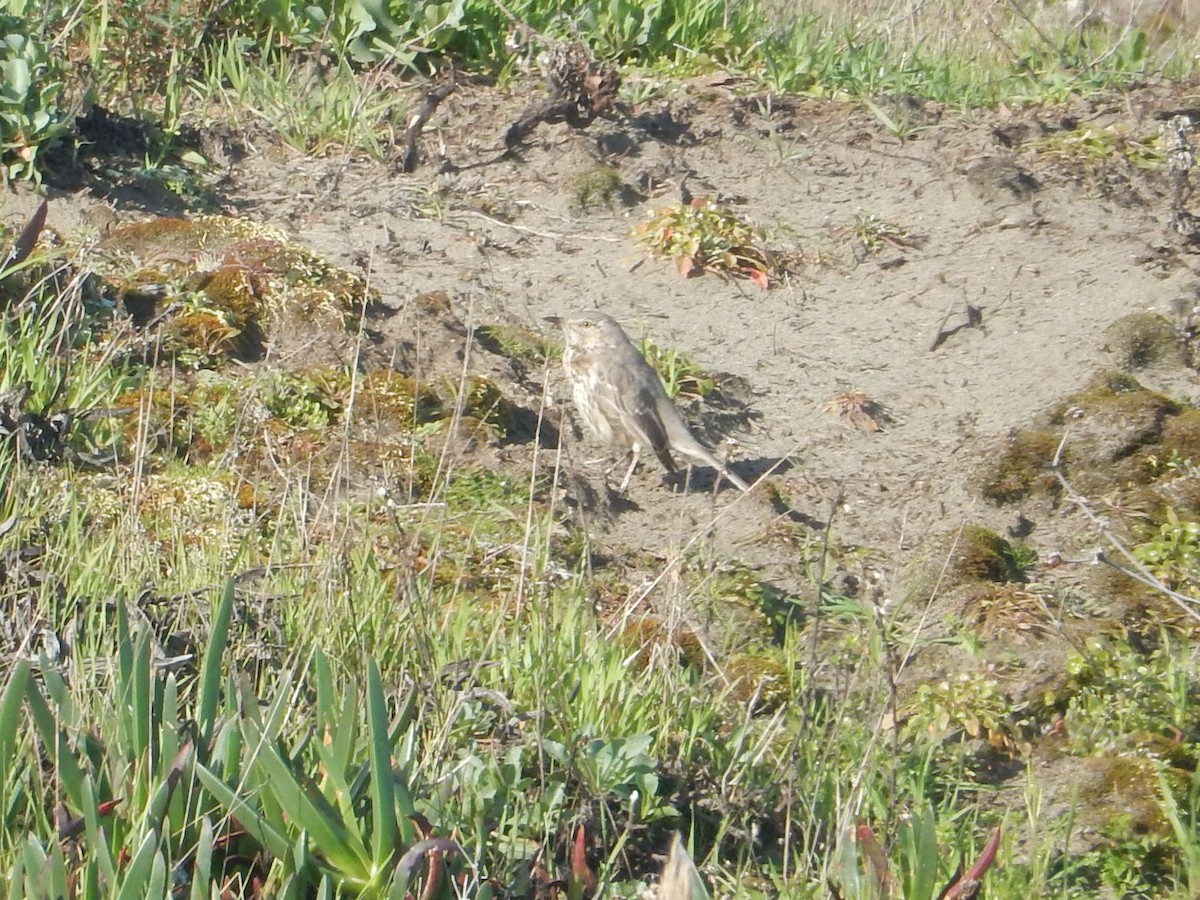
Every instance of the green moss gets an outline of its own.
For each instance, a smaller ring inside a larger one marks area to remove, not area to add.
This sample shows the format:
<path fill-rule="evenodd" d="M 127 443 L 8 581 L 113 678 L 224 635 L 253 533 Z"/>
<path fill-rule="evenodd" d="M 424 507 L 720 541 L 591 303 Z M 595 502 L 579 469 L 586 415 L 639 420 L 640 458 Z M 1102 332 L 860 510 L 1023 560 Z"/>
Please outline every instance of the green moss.
<path fill-rule="evenodd" d="M 478 437 L 484 431 L 501 440 L 508 434 L 513 407 L 504 397 L 498 385 L 489 379 L 474 374 L 462 379 L 446 377 L 443 382 L 446 391 L 455 397 L 457 408 L 461 417 L 459 428 L 460 433 L 464 431 L 464 426 L 476 423 L 486 428 L 472 427 L 469 432 Z"/>
<path fill-rule="evenodd" d="M 1118 755 L 1108 755 L 1079 761 L 1081 775 L 1078 791 L 1079 802 L 1098 818 L 1098 826 L 1108 838 L 1120 840 L 1147 834 L 1165 834 L 1170 827 L 1159 800 L 1161 788 L 1156 764 L 1151 760 Z"/>
<path fill-rule="evenodd" d="M 363 377 L 358 386 L 354 410 L 354 420 L 371 424 L 390 424 L 408 432 L 420 424 L 433 422 L 445 416 L 445 410 L 438 394 L 427 386 L 410 377 L 393 371 L 378 370 Z"/>
<path fill-rule="evenodd" d="M 1022 574 L 1014 563 L 1015 554 L 1009 542 L 990 530 L 978 525 L 967 525 L 961 529 L 951 564 L 954 571 L 961 580 L 981 580 L 1002 583 L 1021 579 Z"/>
<path fill-rule="evenodd" d="M 635 192 L 624 183 L 616 169 L 602 165 L 572 175 L 566 180 L 564 191 L 568 198 L 572 209 L 578 212 L 586 212 L 598 206 L 611 209 L 615 200 L 625 201 L 635 196 Z"/>
<path fill-rule="evenodd" d="M 1110 349 L 1116 353 L 1118 362 L 1121 368 L 1136 370 L 1169 363 L 1181 364 L 1181 358 L 1176 330 L 1166 318 L 1155 313 L 1143 312 L 1125 316 L 1112 323 L 1106 330 Z"/>
<path fill-rule="evenodd" d="M 1178 463 L 1185 463 L 1189 461 L 1200 466 L 1200 409 L 1190 408 L 1168 419 L 1163 425 L 1160 441 L 1160 456 L 1165 454 L 1168 462 L 1174 454 Z"/>
<path fill-rule="evenodd" d="M 1108 370 L 1096 374 L 1087 386 L 1051 409 L 1048 414 L 1051 424 L 1062 425 L 1083 417 L 1092 416 L 1120 422 L 1126 422 L 1138 429 L 1139 434 L 1150 434 L 1152 438 L 1157 438 L 1163 421 L 1167 416 L 1180 414 L 1185 407 L 1162 394 L 1145 389 L 1135 378 L 1123 372 Z"/>
<path fill-rule="evenodd" d="M 253 221 L 221 216 L 208 216 L 191 220 L 160 218 L 116 228 L 99 243 L 89 263 L 125 305 L 140 326 L 167 313 L 164 323 L 170 356 L 206 365 L 230 355 L 246 359 L 257 358 L 270 326 L 281 319 L 330 319 L 342 325 L 352 324 L 372 298 L 361 278 L 326 262 L 321 256 L 291 241 L 282 230 Z M 183 310 L 172 314 L 172 304 L 182 304 Z"/>
<path fill-rule="evenodd" d="M 981 585 L 990 586 L 1023 580 L 1023 573 L 1014 561 L 1017 556 L 1009 542 L 990 530 L 979 525 L 969 524 L 960 529 L 954 529 L 931 536 L 917 551 L 901 571 L 900 580 L 905 596 L 918 602 L 926 602 L 936 594 L 946 594 L 960 587 Z"/>
<path fill-rule="evenodd" d="M 1042 493 L 1056 496 L 1062 488 L 1050 468 L 1063 442 L 1059 433 L 1041 429 L 1023 429 L 1016 434 L 993 462 L 984 471 L 981 488 L 982 497 L 996 504 L 1014 503 L 1033 493 Z"/>
<path fill-rule="evenodd" d="M 790 680 L 788 670 L 776 660 L 762 656 L 738 655 L 728 660 L 724 667 L 724 675 L 730 685 L 729 697 L 739 704 L 752 704 L 752 712 L 760 714 L 776 709 L 790 699 Z"/>

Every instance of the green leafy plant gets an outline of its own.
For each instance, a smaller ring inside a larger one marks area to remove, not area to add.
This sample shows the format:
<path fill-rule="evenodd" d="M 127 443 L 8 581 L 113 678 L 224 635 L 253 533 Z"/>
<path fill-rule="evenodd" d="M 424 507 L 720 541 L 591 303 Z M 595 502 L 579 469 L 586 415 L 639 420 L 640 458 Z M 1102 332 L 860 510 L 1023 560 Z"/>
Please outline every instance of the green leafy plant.
<path fill-rule="evenodd" d="M 36 679 L 29 661 L 19 661 L 12 671 L 0 705 L 0 750 L 5 750 L 0 782 L 10 819 L 41 825 L 36 830 L 56 837 L 47 843 L 30 832 L 8 875 L 8 897 L 85 896 L 145 897 L 166 895 L 170 876 L 193 884 L 190 897 L 207 897 L 216 836 L 213 821 L 214 804 L 192 781 L 198 751 L 217 765 L 222 749 L 209 753 L 220 705 L 222 661 L 232 614 L 233 590 L 229 584 L 214 616 L 210 643 L 192 694 L 188 695 L 171 670 L 163 674 L 152 662 L 153 636 L 148 628 L 134 629 L 123 602 L 117 605 L 117 643 L 111 687 L 99 725 L 86 719 L 62 673 L 44 662 Z M 48 766 L 40 765 L 37 750 L 18 737 L 22 700 Z"/>
<path fill-rule="evenodd" d="M 409 885 L 424 880 L 423 897 L 453 897 L 453 886 L 443 872 L 443 862 L 461 851 L 456 842 L 432 837 L 428 824 L 416 814 L 406 774 L 414 764 L 414 742 L 410 727 L 417 704 L 412 694 L 394 721 L 390 720 L 378 667 L 368 661 L 365 698 L 352 688 L 338 690 L 324 655 L 317 653 L 314 669 L 317 692 L 317 741 L 301 743 L 293 753 L 286 752 L 279 741 L 293 687 L 285 681 L 265 715 L 245 705 L 236 727 L 243 753 L 238 783 L 229 784 L 219 772 L 203 766 L 196 770 L 200 781 L 274 856 L 290 856 L 329 881 L 367 897 L 404 897 Z M 301 760 L 312 753 L 322 776 L 319 781 L 308 774 L 312 767 Z M 359 704 L 365 699 L 365 725 L 360 721 Z M 393 747 L 400 756 L 393 761 Z"/>
<path fill-rule="evenodd" d="M 772 267 L 766 250 L 762 245 L 763 236 L 760 230 L 731 211 L 710 200 L 697 199 L 688 204 L 677 203 L 657 211 L 646 221 L 634 226 L 634 238 L 653 255 L 674 259 L 681 276 L 690 277 L 705 272 L 746 277 L 763 289 L 769 286 Z"/>
<path fill-rule="evenodd" d="M 1144 138 L 1115 127 L 1104 127 L 1086 124 L 1072 130 L 1055 132 L 1022 145 L 1022 149 L 1044 156 L 1059 159 L 1093 168 L 1115 160 L 1123 160 L 1134 168 L 1145 171 L 1156 171 L 1164 168 L 1166 157 L 1154 138 Z"/>
<path fill-rule="evenodd" d="M 856 239 L 866 254 L 872 255 L 881 251 L 886 247 L 897 249 L 917 246 L 921 242 L 904 227 L 885 221 L 874 214 L 858 213 L 853 224 L 846 231 Z"/>
<path fill-rule="evenodd" d="M 677 350 L 661 348 L 648 338 L 642 338 L 638 345 L 639 352 L 656 370 L 669 397 L 702 398 L 712 393 L 715 388 L 715 381 L 701 370 L 690 357 Z"/>
<path fill-rule="evenodd" d="M 39 181 L 38 157 L 59 138 L 68 133 L 68 127 L 62 120 L 56 104 L 63 87 L 63 73 L 43 42 L 35 37 L 31 29 L 33 19 L 0 14 L 0 170 L 6 180 L 30 179 Z"/>
<path fill-rule="evenodd" d="M 957 679 L 918 686 L 913 703 L 913 714 L 906 725 L 911 733 L 925 732 L 939 742 L 952 732 L 960 730 L 972 739 L 983 739 L 999 748 L 1014 749 L 1018 743 L 1011 720 L 1013 709 L 1012 703 L 996 681 L 980 673 L 963 673 Z"/>
<path fill-rule="evenodd" d="M 272 414 L 294 428 L 321 428 L 336 422 L 342 411 L 342 405 L 332 394 L 327 379 L 315 379 L 302 373 L 280 371 L 274 374 L 262 395 L 264 404 Z"/>
<path fill-rule="evenodd" d="M 1162 524 L 1156 537 L 1135 546 L 1132 551 L 1135 557 L 1157 578 L 1172 589 L 1194 591 L 1200 589 L 1200 522 L 1180 520 L 1173 509 L 1167 509 L 1166 521 Z"/>

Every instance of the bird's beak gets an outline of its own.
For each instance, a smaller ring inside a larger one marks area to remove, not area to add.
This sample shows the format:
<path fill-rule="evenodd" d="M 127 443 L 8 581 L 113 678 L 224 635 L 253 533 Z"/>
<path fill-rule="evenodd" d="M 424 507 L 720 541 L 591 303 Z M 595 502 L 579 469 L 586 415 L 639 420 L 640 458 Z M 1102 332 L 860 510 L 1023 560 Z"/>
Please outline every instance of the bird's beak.
<path fill-rule="evenodd" d="M 557 326 L 561 326 L 563 321 L 561 317 L 557 316 L 545 316 L 542 320 Z"/>

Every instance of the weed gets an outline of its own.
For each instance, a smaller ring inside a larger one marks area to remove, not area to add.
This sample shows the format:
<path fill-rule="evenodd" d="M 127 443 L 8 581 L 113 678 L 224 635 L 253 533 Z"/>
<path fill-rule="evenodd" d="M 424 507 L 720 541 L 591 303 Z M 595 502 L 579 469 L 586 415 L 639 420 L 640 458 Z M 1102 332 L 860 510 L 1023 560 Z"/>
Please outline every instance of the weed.
<path fill-rule="evenodd" d="M 1090 168 L 1095 168 L 1116 160 L 1123 161 L 1135 169 L 1147 171 L 1161 170 L 1165 164 L 1165 157 L 1154 139 L 1144 139 L 1129 134 L 1115 127 L 1103 127 L 1092 125 L 1083 125 L 1075 129 L 1057 132 L 1024 144 L 1022 149 L 1040 155 L 1059 159 Z"/>
<path fill-rule="evenodd" d="M 0 93 L 0 171 L 5 181 L 25 179 L 40 181 L 40 156 L 69 130 L 58 110 L 57 103 L 64 86 L 65 73 L 44 42 L 36 34 L 36 17 L 23 18 L 0 13 L 0 70 L 4 86 Z"/>
<path fill-rule="evenodd" d="M 638 350 L 657 372 L 669 397 L 673 399 L 680 397 L 687 399 L 703 399 L 715 390 L 715 381 L 700 370 L 691 358 L 674 349 L 663 350 L 650 339 L 644 337 L 639 341 Z"/>
<path fill-rule="evenodd" d="M 334 392 L 338 389 L 337 379 L 328 377 L 328 373 L 308 373 L 276 372 L 262 392 L 263 403 L 272 414 L 294 428 L 322 428 L 337 422 L 342 413 L 342 405 Z"/>
<path fill-rule="evenodd" d="M 688 204 L 678 203 L 654 212 L 648 220 L 635 226 L 634 238 L 653 255 L 673 259 L 681 275 L 689 277 L 706 272 L 747 277 L 763 288 L 768 286 L 772 269 L 767 252 L 762 246 L 762 234 L 758 228 L 711 200 L 697 199 Z"/>
<path fill-rule="evenodd" d="M 1181 521 L 1172 508 L 1166 511 L 1166 520 L 1160 527 L 1157 537 L 1139 544 L 1133 548 L 1133 554 L 1152 574 L 1171 589 L 1192 594 L 1200 593 L 1200 523 L 1193 521 Z"/>

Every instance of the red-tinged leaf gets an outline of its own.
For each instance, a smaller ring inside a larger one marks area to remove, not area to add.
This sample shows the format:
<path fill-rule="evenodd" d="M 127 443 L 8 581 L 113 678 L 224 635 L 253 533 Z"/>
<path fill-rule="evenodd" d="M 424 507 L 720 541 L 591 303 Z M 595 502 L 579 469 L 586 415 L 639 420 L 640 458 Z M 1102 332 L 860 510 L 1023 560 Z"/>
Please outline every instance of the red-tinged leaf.
<path fill-rule="evenodd" d="M 856 829 L 856 838 L 866 860 L 870 875 L 874 880 L 877 890 L 882 896 L 891 897 L 895 895 L 895 883 L 890 870 L 887 859 L 878 841 L 869 826 L 863 822 L 859 822 Z"/>
<path fill-rule="evenodd" d="M 127 847 L 121 847 L 118 853 L 116 863 L 116 868 L 123 869 L 128 863 L 130 859 L 130 853 Z"/>
<path fill-rule="evenodd" d="M 696 197 L 690 201 L 689 206 L 693 209 L 704 209 L 708 204 L 708 198 Z"/>
<path fill-rule="evenodd" d="M 19 236 L 3 265 L 0 265 L 0 270 L 22 263 L 33 251 L 40 235 L 45 227 L 48 209 L 48 201 L 43 201 Z"/>
<path fill-rule="evenodd" d="M 110 815 L 117 806 L 124 801 L 121 798 L 111 800 L 102 802 L 98 804 L 97 809 L 98 815 L 102 817 Z"/>
<path fill-rule="evenodd" d="M 700 273 L 703 270 L 698 266 L 694 257 L 688 256 L 681 256 L 677 258 L 676 266 L 681 276 L 688 278 Z"/>
<path fill-rule="evenodd" d="M 765 271 L 752 267 L 746 267 L 743 270 L 751 281 L 764 290 L 769 288 L 769 277 Z"/>
<path fill-rule="evenodd" d="M 966 874 L 957 878 L 939 894 L 938 900 L 973 900 L 980 891 L 983 875 L 994 862 L 998 850 L 1001 834 L 1001 828 L 997 827 L 992 832 L 979 858 Z"/>
<path fill-rule="evenodd" d="M 427 855 L 427 876 L 420 900 L 432 900 L 434 892 L 441 879 L 443 867 L 443 854 L 439 848 L 431 848 Z"/>
<path fill-rule="evenodd" d="M 586 861 L 586 835 L 584 826 L 580 824 L 577 829 L 571 852 L 571 870 L 568 891 L 572 896 L 580 896 L 580 891 L 588 893 L 594 891 L 598 883 L 596 878 Z"/>

